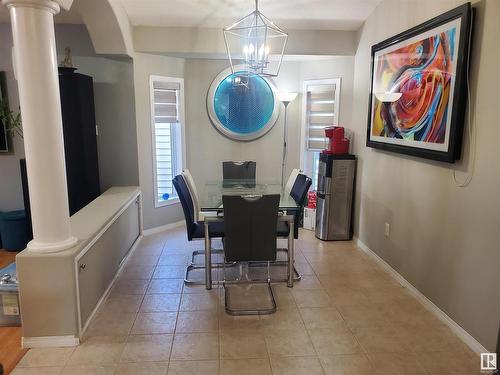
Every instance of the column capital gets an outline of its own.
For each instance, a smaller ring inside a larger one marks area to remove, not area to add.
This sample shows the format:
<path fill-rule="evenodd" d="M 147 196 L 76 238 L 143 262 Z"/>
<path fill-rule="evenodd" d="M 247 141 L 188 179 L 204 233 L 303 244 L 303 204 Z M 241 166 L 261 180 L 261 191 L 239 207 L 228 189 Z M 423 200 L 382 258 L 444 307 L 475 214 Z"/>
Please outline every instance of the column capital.
<path fill-rule="evenodd" d="M 2 5 L 6 6 L 8 8 L 20 6 L 21 7 L 29 7 L 42 9 L 46 9 L 54 14 L 58 14 L 60 12 L 60 8 L 67 10 L 69 10 L 74 0 L 1 0 Z"/>

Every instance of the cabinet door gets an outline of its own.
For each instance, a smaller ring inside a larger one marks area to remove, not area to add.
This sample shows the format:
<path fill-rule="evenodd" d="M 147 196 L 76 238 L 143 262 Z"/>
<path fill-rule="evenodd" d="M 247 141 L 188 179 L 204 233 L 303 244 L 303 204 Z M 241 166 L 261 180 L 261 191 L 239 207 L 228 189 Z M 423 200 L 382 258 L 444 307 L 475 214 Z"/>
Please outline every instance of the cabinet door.
<path fill-rule="evenodd" d="M 139 214 L 138 203 L 134 201 L 85 254 L 78 262 L 78 277 L 81 321 L 83 327 L 99 300 L 110 284 L 116 274 L 123 259 L 139 235 Z"/>

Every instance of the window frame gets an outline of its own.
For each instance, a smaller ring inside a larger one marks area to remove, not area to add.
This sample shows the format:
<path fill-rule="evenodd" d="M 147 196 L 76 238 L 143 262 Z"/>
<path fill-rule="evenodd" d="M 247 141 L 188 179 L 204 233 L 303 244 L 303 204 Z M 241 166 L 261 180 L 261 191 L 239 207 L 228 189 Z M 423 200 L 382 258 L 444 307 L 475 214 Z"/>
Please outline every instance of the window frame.
<path fill-rule="evenodd" d="M 158 201 L 158 183 L 157 168 L 156 145 L 155 113 L 154 90 L 154 82 L 178 83 L 180 87 L 177 97 L 178 129 L 181 131 L 175 131 L 175 145 L 180 144 L 181 150 L 175 150 L 172 156 L 173 164 L 175 160 L 175 169 L 173 175 L 181 172 L 185 165 L 186 159 L 185 124 L 184 78 L 155 75 L 150 75 L 149 80 L 150 102 L 150 116 L 151 138 L 151 145 L 153 185 L 153 203 L 155 208 L 159 208 L 180 203 L 180 201 L 177 195 L 166 201 Z"/>
<path fill-rule="evenodd" d="M 307 150 L 308 144 L 308 140 L 307 131 L 308 127 L 307 118 L 308 114 L 307 105 L 307 86 L 311 85 L 334 84 L 336 85 L 334 106 L 335 106 L 333 126 L 338 126 L 339 123 L 340 111 L 341 78 L 337 77 L 338 78 L 312 79 L 307 79 L 303 80 L 302 91 L 303 92 L 302 99 L 302 114 L 300 142 L 300 167 L 303 172 L 311 177 L 315 182 L 317 177 L 312 175 L 313 168 L 314 153 L 318 153 L 321 151 L 311 151 Z M 313 185 L 312 190 L 318 187 Z"/>

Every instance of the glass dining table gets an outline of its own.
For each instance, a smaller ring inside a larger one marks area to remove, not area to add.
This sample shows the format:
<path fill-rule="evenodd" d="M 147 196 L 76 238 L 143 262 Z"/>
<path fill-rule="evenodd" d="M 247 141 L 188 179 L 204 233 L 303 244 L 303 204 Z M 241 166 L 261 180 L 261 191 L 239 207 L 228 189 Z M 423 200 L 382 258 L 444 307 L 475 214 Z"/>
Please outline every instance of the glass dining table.
<path fill-rule="evenodd" d="M 223 181 L 207 182 L 203 186 L 199 196 L 200 211 L 208 213 L 217 213 L 217 215 L 211 216 L 205 216 L 204 220 L 205 230 L 205 283 L 206 289 L 212 289 L 212 259 L 211 254 L 212 246 L 208 228 L 211 222 L 223 221 L 223 211 L 222 196 L 227 195 L 250 196 L 257 196 L 271 194 L 280 194 L 279 211 L 287 214 L 278 215 L 278 221 L 287 221 L 289 226 L 288 248 L 289 258 L 288 256 L 287 286 L 293 287 L 294 268 L 293 270 L 294 258 L 294 235 L 295 213 L 301 208 L 291 196 L 289 192 L 283 189 L 280 183 L 272 182 L 263 182 L 252 180 L 225 180 Z"/>

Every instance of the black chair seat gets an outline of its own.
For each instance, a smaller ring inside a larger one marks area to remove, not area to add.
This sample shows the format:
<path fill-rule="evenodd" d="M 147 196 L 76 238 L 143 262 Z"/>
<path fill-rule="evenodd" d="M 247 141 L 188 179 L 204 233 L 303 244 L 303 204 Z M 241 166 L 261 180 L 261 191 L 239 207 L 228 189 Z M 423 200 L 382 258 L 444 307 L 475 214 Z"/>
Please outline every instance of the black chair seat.
<path fill-rule="evenodd" d="M 280 237 L 288 237 L 289 235 L 289 231 L 290 231 L 288 222 L 284 221 L 278 221 L 277 226 L 277 236 Z"/>
<path fill-rule="evenodd" d="M 209 227 L 210 237 L 213 238 L 224 237 L 224 222 L 213 222 L 215 223 L 210 223 Z M 205 234 L 204 226 L 204 222 L 196 222 L 198 223 L 194 223 L 193 238 L 204 238 Z"/>

